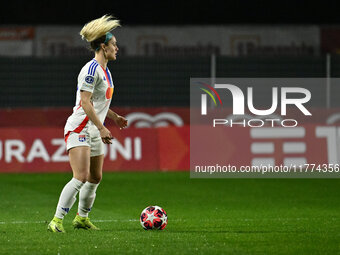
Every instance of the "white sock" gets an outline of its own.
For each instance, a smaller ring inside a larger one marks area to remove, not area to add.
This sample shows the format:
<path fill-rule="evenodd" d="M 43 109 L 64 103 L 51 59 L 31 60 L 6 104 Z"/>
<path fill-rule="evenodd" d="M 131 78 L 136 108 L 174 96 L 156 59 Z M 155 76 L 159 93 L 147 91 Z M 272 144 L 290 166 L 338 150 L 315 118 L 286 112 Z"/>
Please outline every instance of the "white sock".
<path fill-rule="evenodd" d="M 58 218 L 63 219 L 66 214 L 67 214 L 72 207 L 76 200 L 76 196 L 81 188 L 84 184 L 84 183 L 74 178 L 72 178 L 64 187 L 60 195 L 55 215 Z"/>
<path fill-rule="evenodd" d="M 78 214 L 82 217 L 88 217 L 88 213 L 91 211 L 96 195 L 96 191 L 99 184 L 98 182 L 98 184 L 87 182 L 86 182 L 79 192 L 79 197 Z"/>

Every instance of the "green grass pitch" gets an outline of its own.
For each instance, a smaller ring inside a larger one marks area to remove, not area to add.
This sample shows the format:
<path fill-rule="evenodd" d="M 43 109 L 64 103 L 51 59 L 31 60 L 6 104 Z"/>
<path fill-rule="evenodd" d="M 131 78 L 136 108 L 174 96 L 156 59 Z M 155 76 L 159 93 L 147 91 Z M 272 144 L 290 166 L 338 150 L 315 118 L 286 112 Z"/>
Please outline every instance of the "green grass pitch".
<path fill-rule="evenodd" d="M 76 212 L 77 203 L 63 221 L 67 234 L 51 233 L 47 231 L 47 224 L 52 218 L 60 192 L 64 184 L 71 178 L 71 174 L 0 174 L 0 254 L 335 254 L 340 252 L 340 179 L 194 179 L 190 179 L 188 172 L 180 173 L 143 172 L 145 173 L 104 173 L 104 178 L 98 189 L 96 202 L 89 218 L 102 230 L 95 232 L 72 229 L 71 222 Z M 168 225 L 164 231 L 146 231 L 141 228 L 139 221 L 140 212 L 148 205 L 159 205 L 168 212 Z"/>

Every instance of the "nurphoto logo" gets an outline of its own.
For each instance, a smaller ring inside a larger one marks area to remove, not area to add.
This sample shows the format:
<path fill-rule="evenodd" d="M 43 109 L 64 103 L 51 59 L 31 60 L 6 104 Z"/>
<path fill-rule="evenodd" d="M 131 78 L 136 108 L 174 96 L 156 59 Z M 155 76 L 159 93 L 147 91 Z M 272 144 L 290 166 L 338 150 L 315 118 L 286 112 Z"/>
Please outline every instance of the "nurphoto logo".
<path fill-rule="evenodd" d="M 277 109 L 279 105 L 281 112 L 280 111 L 281 116 L 287 116 L 287 106 L 290 105 L 294 106 L 300 110 L 303 115 L 308 116 L 312 115 L 304 105 L 310 101 L 311 97 L 311 93 L 308 89 L 300 87 L 272 87 L 271 100 L 272 103 L 269 109 L 256 109 L 254 105 L 254 96 L 253 87 L 247 87 L 247 107 L 249 111 L 256 116 L 260 116 L 260 118 L 246 119 L 236 121 L 232 119 L 222 118 L 224 119 L 214 118 L 212 123 L 213 127 L 221 125 L 229 126 L 231 127 L 236 125 L 246 127 L 261 127 L 265 125 L 267 126 L 296 127 L 298 124 L 297 120 L 293 119 L 263 118 L 263 116 L 268 116 L 273 114 Z M 232 107 L 233 115 L 245 115 L 245 98 L 244 94 L 240 88 L 233 84 L 214 84 L 213 87 L 205 83 L 201 82 L 199 83 L 205 87 L 200 89 L 205 93 L 201 94 L 201 115 L 207 115 L 207 110 L 208 106 L 207 99 L 208 94 L 216 107 L 219 100 L 219 105 L 223 107 L 223 104 L 220 96 L 224 93 L 231 94 L 233 103 Z M 279 104 L 279 90 L 280 92 L 280 105 Z M 219 90 L 220 94 L 216 91 Z"/>

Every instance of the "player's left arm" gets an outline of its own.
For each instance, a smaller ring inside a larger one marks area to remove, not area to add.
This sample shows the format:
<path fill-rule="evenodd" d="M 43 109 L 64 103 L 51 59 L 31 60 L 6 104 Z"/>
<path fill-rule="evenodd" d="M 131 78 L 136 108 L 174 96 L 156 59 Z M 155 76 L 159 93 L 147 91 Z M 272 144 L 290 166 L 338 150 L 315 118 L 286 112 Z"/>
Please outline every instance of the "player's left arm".
<path fill-rule="evenodd" d="M 127 125 L 128 121 L 123 117 L 119 115 L 110 109 L 109 109 L 106 116 L 107 117 L 110 119 L 112 119 L 120 129 L 122 129 L 126 127 L 127 127 Z"/>

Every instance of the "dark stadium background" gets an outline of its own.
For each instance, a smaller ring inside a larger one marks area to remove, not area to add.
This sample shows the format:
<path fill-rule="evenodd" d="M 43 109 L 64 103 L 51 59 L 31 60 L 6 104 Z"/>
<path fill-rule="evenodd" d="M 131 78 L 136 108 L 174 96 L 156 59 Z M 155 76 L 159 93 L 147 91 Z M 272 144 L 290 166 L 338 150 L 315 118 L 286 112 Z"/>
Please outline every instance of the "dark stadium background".
<path fill-rule="evenodd" d="M 213 24 L 330 24 L 336 24 L 340 22 L 336 1 L 295 1 L 291 0 L 285 1 L 253 0 L 225 1 L 212 0 L 202 1 L 158 1 L 154 0 L 146 1 L 106 1 L 102 0 L 94 1 L 55 1 L 51 2 L 39 1 L 25 1 L 16 0 L 12 1 L 7 1 L 0 10 L 0 24 L 83 24 L 93 17 L 97 17 L 107 13 L 111 13 L 117 15 L 125 25 L 177 25 L 198 24 L 202 25 Z"/>

